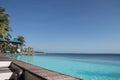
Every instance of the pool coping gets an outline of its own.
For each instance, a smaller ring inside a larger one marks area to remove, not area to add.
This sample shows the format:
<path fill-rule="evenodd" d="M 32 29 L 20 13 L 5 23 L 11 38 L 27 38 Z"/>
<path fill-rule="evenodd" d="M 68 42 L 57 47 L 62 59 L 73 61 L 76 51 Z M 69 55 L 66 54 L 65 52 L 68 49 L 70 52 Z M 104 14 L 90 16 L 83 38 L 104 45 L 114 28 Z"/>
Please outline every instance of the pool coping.
<path fill-rule="evenodd" d="M 6 57 L 0 56 L 0 61 L 12 61 L 12 63 L 19 67 L 25 71 L 26 71 L 39 78 L 42 80 L 84 80 L 82 79 L 76 78 L 71 76 L 60 73 L 50 70 L 46 69 L 41 67 L 35 66 L 31 64 L 26 63 L 21 61 Z"/>

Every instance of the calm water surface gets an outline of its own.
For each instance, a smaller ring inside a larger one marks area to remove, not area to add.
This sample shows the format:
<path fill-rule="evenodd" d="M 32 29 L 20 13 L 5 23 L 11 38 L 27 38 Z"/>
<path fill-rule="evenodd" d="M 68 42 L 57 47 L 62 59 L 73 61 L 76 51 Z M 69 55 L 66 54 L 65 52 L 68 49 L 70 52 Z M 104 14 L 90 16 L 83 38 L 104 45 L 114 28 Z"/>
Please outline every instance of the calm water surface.
<path fill-rule="evenodd" d="M 81 78 L 85 80 L 120 80 L 120 54 L 47 54 L 39 55 L 41 54 L 37 54 L 33 56 L 17 55 L 12 55 L 11 57 L 16 59 L 19 60 L 32 64 L 38 66 L 51 70 L 64 74 L 72 76 L 77 78 Z"/>

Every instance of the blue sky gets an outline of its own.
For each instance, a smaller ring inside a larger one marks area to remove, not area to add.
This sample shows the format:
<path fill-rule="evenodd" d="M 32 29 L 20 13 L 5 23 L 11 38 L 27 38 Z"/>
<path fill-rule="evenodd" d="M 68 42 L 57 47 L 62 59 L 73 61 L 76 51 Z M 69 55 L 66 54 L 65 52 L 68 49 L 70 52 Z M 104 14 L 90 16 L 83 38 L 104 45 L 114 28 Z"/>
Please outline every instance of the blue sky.
<path fill-rule="evenodd" d="M 35 50 L 47 52 L 53 53 L 51 52 L 57 52 L 62 53 L 60 52 L 71 53 L 120 53 L 120 5 L 120 0 L 0 0 L 0 6 L 6 9 L 7 13 L 9 13 L 11 19 L 10 26 L 12 26 L 13 30 L 12 34 L 14 38 L 18 35 L 21 35 L 25 37 L 27 46 L 30 46 L 35 48 Z"/>

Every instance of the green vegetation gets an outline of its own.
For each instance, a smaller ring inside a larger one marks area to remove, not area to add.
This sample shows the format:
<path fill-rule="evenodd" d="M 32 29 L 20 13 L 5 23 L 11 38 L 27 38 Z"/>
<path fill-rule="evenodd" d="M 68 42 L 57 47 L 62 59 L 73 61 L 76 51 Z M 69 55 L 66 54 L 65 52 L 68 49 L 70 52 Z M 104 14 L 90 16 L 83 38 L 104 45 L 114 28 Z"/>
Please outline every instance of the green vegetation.
<path fill-rule="evenodd" d="M 23 49 L 22 46 L 25 46 L 25 40 L 23 36 L 16 36 L 18 37 L 13 39 L 21 42 L 20 46 L 22 50 Z M 17 47 L 18 49 L 18 46 Z"/>
<path fill-rule="evenodd" d="M 23 36 L 16 36 L 18 37 L 13 39 L 16 40 L 17 40 L 21 42 L 21 46 L 25 46 L 25 40 Z"/>
<path fill-rule="evenodd" d="M 11 36 L 9 33 L 11 30 L 12 32 L 12 29 L 9 25 L 10 20 L 9 16 L 5 11 L 5 9 L 1 8 L 0 9 L 0 38 L 7 40 L 10 40 Z"/>
<path fill-rule="evenodd" d="M 15 53 L 17 51 L 18 45 L 18 44 L 13 43 L 11 44 L 10 42 L 12 37 L 9 32 L 13 31 L 12 30 L 12 27 L 9 26 L 10 21 L 10 17 L 9 14 L 6 13 L 5 9 L 0 7 L 0 40 L 4 40 L 7 42 L 0 42 L 0 52 L 4 53 L 5 49 L 9 49 L 11 53 Z M 25 40 L 23 36 L 16 36 L 18 37 L 13 39 L 21 42 L 20 44 L 21 48 L 23 46 L 25 46 Z"/>

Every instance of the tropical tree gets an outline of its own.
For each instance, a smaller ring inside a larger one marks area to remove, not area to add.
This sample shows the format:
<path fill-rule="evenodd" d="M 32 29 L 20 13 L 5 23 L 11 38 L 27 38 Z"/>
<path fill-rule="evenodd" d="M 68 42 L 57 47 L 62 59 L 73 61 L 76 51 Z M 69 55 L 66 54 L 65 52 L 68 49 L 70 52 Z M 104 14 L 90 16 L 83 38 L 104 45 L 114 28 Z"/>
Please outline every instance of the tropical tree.
<path fill-rule="evenodd" d="M 12 36 L 11 36 L 9 32 L 13 30 L 12 29 L 9 25 L 10 20 L 10 16 L 6 13 L 5 9 L 0 7 L 0 39 L 5 40 L 7 40 L 7 42 L 4 42 L 0 43 L 0 51 L 4 51 L 8 46 L 11 50 L 11 52 L 15 52 L 15 47 L 13 45 L 15 44 L 11 45 L 10 46 L 9 42 Z M 20 45 L 22 50 L 22 46 L 25 46 L 25 40 L 23 36 L 19 36 L 16 38 L 13 39 L 16 40 L 17 40 L 21 42 Z M 18 44 L 17 47 L 18 49 Z"/>
<path fill-rule="evenodd" d="M 0 37 L 1 39 L 10 40 L 11 36 L 9 33 L 11 30 L 12 32 L 12 29 L 9 25 L 10 19 L 9 15 L 6 13 L 4 8 L 0 8 Z"/>
<path fill-rule="evenodd" d="M 5 9 L 0 7 L 0 39 L 7 40 L 9 41 L 11 37 L 12 36 L 8 33 L 11 31 L 12 31 L 12 29 L 9 25 L 10 20 L 10 16 L 5 12 Z M 8 42 L 4 42 L 6 43 L 0 43 L 1 47 L 0 45 L 0 50 L 2 51 L 8 46 Z"/>
<path fill-rule="evenodd" d="M 25 40 L 23 36 L 16 36 L 18 37 L 13 39 L 16 40 L 17 40 L 21 42 L 20 46 L 21 48 L 21 50 L 23 50 L 23 46 L 25 46 Z M 17 47 L 18 48 L 19 48 L 18 44 Z"/>
<path fill-rule="evenodd" d="M 25 46 L 25 38 L 22 36 L 16 36 L 18 37 L 13 39 L 16 40 L 17 40 L 21 42 L 21 46 Z"/>

